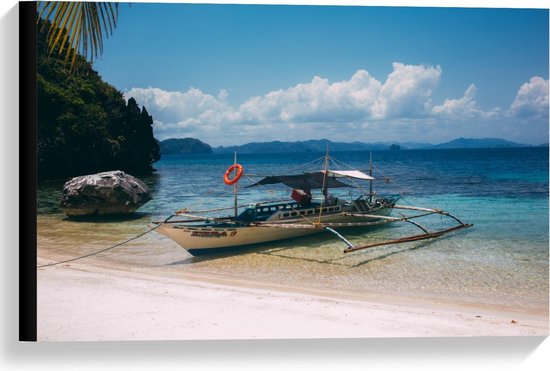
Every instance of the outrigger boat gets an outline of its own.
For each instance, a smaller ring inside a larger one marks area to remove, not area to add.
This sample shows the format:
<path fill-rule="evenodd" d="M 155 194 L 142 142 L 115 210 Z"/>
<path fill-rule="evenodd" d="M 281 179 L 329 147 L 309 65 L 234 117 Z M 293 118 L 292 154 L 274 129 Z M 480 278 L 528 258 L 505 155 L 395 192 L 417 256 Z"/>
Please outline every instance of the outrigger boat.
<path fill-rule="evenodd" d="M 233 187 L 234 199 L 234 216 L 210 217 L 204 215 L 211 212 L 225 210 L 230 208 L 197 211 L 182 209 L 163 221 L 155 222 L 157 232 L 173 240 L 193 255 L 198 255 L 310 235 L 318 233 L 329 232 L 344 242 L 347 247 L 342 251 L 346 253 L 372 247 L 436 238 L 453 231 L 473 226 L 463 222 L 445 211 L 397 204 L 402 195 L 379 197 L 373 192 L 372 183 L 375 179 L 372 175 L 372 157 L 368 173 L 358 170 L 329 170 L 329 156 L 327 151 L 322 170 L 292 175 L 275 175 L 267 176 L 245 188 L 282 184 L 292 188 L 292 200 L 269 201 L 250 204 L 239 214 L 237 183 L 244 173 L 244 168 L 236 162 L 229 167 L 224 176 L 224 182 Z M 339 233 L 350 228 L 362 228 L 386 224 L 394 222 L 408 222 L 421 229 L 424 233 L 388 241 L 374 243 L 362 246 L 355 246 Z M 344 182 L 343 180 L 360 181 L 369 181 L 369 192 L 351 200 L 333 197 L 328 189 L 356 186 Z M 412 219 L 437 214 L 454 219 L 458 225 L 442 230 L 431 232 Z M 390 216 L 394 209 L 408 210 L 416 213 L 408 216 Z M 320 190 L 324 197 L 316 199 L 311 196 L 311 190 Z"/>

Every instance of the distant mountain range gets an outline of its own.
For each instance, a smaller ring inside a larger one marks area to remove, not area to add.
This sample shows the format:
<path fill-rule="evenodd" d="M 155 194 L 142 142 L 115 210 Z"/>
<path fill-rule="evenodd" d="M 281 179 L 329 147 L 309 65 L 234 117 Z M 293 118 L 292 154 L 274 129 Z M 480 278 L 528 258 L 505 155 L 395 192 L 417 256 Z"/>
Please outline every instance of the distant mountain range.
<path fill-rule="evenodd" d="M 435 145 L 434 144 L 418 142 L 381 142 L 367 143 L 356 141 L 348 143 L 344 142 L 334 142 L 327 139 L 299 141 L 293 142 L 276 141 L 264 142 L 253 142 L 242 145 L 223 147 L 225 146 L 213 147 L 197 139 L 189 138 L 182 139 L 169 139 L 159 142 L 161 154 L 188 154 L 211 153 L 270 153 L 293 152 L 324 152 L 328 147 L 331 152 L 352 151 L 387 150 L 420 149 L 448 149 L 471 148 L 498 148 L 531 147 L 528 145 L 496 138 L 460 138 L 447 142 Z M 548 146 L 548 142 L 540 145 L 541 147 Z"/>
<path fill-rule="evenodd" d="M 480 139 L 468 138 L 459 138 L 454 140 L 436 145 L 428 143 L 416 142 L 377 142 L 373 143 L 355 142 L 348 143 L 342 142 L 333 142 L 327 139 L 290 142 L 273 141 L 269 142 L 255 142 L 237 146 L 224 147 L 222 146 L 213 148 L 213 153 L 239 152 L 237 153 L 265 153 L 288 152 L 324 152 L 328 146 L 331 152 L 346 151 L 385 150 L 420 149 L 443 149 L 466 148 L 499 148 L 528 147 L 528 145 L 495 138 L 484 138 Z"/>
<path fill-rule="evenodd" d="M 255 142 L 237 146 L 224 147 L 222 146 L 213 148 L 214 153 L 238 152 L 241 153 L 266 153 L 289 152 L 325 152 L 328 146 L 331 152 L 350 151 L 383 150 L 406 148 L 411 149 L 424 148 L 432 145 L 425 143 L 416 143 L 412 142 L 406 143 L 377 142 L 373 143 L 365 143 L 356 141 L 348 143 L 344 142 L 335 142 L 325 139 L 311 140 L 292 142 L 273 141 L 269 142 Z"/>

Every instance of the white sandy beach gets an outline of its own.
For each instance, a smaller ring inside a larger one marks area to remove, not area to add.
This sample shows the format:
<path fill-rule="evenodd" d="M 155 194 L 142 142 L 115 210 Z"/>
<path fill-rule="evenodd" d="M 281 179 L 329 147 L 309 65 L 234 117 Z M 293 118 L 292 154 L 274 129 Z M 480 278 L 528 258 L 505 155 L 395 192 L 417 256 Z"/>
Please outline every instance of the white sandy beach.
<path fill-rule="evenodd" d="M 157 271 L 146 269 L 112 269 L 90 264 L 85 260 L 38 270 L 38 341 L 153 340 L 218 339 L 265 339 L 459 336 L 487 336 L 548 335 L 548 317 L 516 313 L 487 311 L 471 308 L 445 306 L 423 302 L 401 302 L 395 304 L 379 301 L 332 297 L 280 288 L 256 287 L 242 283 L 216 283 L 200 277 L 176 277 L 159 275 Z M 43 259 L 39 249 L 39 264 L 52 261 Z"/>

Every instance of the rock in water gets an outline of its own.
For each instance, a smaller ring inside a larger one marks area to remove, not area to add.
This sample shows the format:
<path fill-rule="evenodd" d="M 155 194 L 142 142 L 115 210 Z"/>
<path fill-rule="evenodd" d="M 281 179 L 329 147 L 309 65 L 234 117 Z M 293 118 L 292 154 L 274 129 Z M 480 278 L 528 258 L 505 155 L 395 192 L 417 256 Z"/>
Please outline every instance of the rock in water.
<path fill-rule="evenodd" d="M 122 171 L 110 171 L 95 174 L 76 177 L 65 183 L 62 196 L 60 202 L 60 206 L 68 216 L 81 216 L 100 215 L 125 214 L 132 213 L 144 204 L 151 199 L 150 191 L 146 185 L 140 180 Z"/>

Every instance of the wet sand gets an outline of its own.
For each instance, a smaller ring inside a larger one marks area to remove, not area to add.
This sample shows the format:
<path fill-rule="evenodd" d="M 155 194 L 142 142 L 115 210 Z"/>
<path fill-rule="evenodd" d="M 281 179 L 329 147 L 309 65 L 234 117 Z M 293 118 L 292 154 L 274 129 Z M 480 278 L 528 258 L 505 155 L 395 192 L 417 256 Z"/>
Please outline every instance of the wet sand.
<path fill-rule="evenodd" d="M 223 339 L 359 338 L 370 337 L 489 336 L 548 336 L 548 315 L 505 311 L 485 310 L 478 307 L 456 306 L 427 301 L 371 296 L 367 297 L 308 290 L 284 286 L 269 285 L 235 279 L 231 280 L 208 275 L 190 274 L 177 276 L 151 267 L 123 265 L 93 257 L 38 270 L 38 341 L 156 340 Z M 52 255 L 48 249 L 38 248 L 38 265 L 61 260 L 57 254 Z"/>

